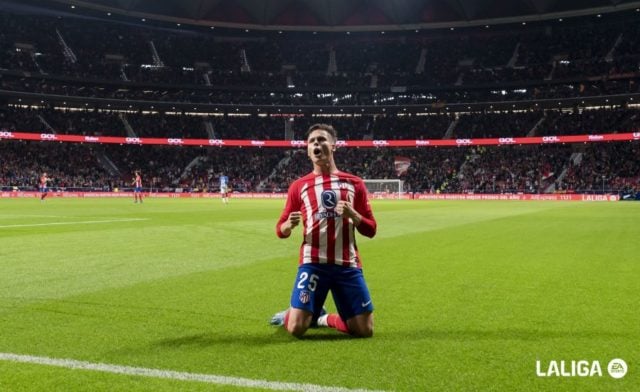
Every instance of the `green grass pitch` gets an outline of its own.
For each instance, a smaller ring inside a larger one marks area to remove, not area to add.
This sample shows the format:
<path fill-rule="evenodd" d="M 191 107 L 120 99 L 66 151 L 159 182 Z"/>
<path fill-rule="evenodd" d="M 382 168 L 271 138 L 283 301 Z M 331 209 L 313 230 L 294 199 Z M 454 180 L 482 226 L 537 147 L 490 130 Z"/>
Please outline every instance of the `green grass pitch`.
<path fill-rule="evenodd" d="M 0 200 L 0 352 L 126 366 L 338 388 L 408 391 L 638 390 L 640 375 L 640 203 L 371 201 L 378 223 L 378 235 L 373 240 L 357 236 L 365 273 L 376 309 L 374 338 L 357 340 L 327 329 L 312 330 L 300 341 L 266 323 L 272 314 L 287 307 L 301 240 L 300 227 L 288 241 L 276 238 L 274 227 L 285 201 L 233 199 L 226 207 L 217 199 L 148 199 L 140 206 L 127 199 L 48 199 L 44 204 L 35 199 Z M 261 389 L 110 373 L 0 360 L 0 391 L 240 391 Z M 536 359 L 546 368 L 550 361 L 597 360 L 602 365 L 603 377 L 537 377 Z M 609 377 L 606 366 L 612 358 L 624 358 L 630 370 L 622 380 Z"/>

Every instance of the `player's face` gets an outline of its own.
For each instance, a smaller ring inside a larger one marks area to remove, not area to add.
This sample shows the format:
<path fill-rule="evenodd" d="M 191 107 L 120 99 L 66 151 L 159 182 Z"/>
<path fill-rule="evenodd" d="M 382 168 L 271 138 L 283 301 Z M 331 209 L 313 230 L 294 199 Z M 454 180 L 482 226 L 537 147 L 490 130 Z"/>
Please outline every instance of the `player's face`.
<path fill-rule="evenodd" d="M 313 131 L 309 136 L 307 142 L 308 155 L 312 162 L 315 164 L 321 165 L 329 163 L 335 149 L 335 141 L 330 133 L 321 129 Z"/>

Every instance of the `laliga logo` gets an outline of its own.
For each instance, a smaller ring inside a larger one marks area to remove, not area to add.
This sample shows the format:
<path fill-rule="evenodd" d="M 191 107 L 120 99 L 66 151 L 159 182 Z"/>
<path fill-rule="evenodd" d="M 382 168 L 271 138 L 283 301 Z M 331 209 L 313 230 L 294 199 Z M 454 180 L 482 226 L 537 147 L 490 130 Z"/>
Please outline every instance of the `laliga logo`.
<path fill-rule="evenodd" d="M 560 141 L 560 139 L 556 136 L 543 136 L 542 139 L 543 143 L 555 143 Z"/>
<path fill-rule="evenodd" d="M 54 134 L 41 134 L 40 136 L 41 140 L 57 140 L 57 136 Z"/>
<path fill-rule="evenodd" d="M 376 147 L 383 146 L 387 146 L 390 144 L 385 140 L 373 140 L 372 142 L 374 146 L 378 146 Z"/>
<path fill-rule="evenodd" d="M 14 138 L 14 136 L 12 132 L 5 131 L 1 131 L 3 132 L 0 132 L 0 138 Z"/>
<path fill-rule="evenodd" d="M 592 141 L 595 141 L 602 140 L 605 138 L 601 135 L 588 135 L 588 139 Z"/>
<path fill-rule="evenodd" d="M 430 141 L 426 140 L 416 140 L 416 146 L 426 146 L 430 145 Z"/>
<path fill-rule="evenodd" d="M 261 140 L 251 140 L 251 145 L 257 146 L 261 146 L 265 144 L 265 142 Z"/>
<path fill-rule="evenodd" d="M 599 360 L 592 361 L 584 360 L 559 361 L 553 360 L 549 361 L 548 366 L 543 366 L 542 361 L 536 360 L 536 376 L 541 377 L 603 377 L 603 372 Z M 617 379 L 624 377 L 628 370 L 628 366 L 624 360 L 617 358 L 608 362 L 607 371 L 610 377 Z"/>
<path fill-rule="evenodd" d="M 167 140 L 168 144 L 180 145 L 183 144 L 183 139 L 175 138 L 168 138 Z"/>
<path fill-rule="evenodd" d="M 125 137 L 125 142 L 129 144 L 141 144 L 142 142 L 140 138 L 134 137 L 127 137 L 126 139 Z"/>
<path fill-rule="evenodd" d="M 209 139 L 209 145 L 214 145 L 219 146 L 224 145 L 224 141 L 220 139 Z"/>
<path fill-rule="evenodd" d="M 291 140 L 290 142 L 291 146 L 296 147 L 304 147 L 306 144 L 306 142 L 302 140 Z"/>
<path fill-rule="evenodd" d="M 470 139 L 456 139 L 456 144 L 461 145 L 469 145 L 473 144 L 472 140 Z"/>
<path fill-rule="evenodd" d="M 512 144 L 516 143 L 514 138 L 499 138 L 499 144 Z"/>
<path fill-rule="evenodd" d="M 99 138 L 98 137 L 90 136 L 85 136 L 84 139 L 87 142 L 98 142 L 99 140 Z"/>

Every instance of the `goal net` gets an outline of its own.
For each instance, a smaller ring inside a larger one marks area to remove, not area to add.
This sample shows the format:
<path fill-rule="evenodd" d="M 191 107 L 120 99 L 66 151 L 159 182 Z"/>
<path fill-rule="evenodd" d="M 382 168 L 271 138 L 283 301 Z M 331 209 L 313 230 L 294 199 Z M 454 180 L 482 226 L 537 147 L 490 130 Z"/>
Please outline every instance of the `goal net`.
<path fill-rule="evenodd" d="M 386 198 L 401 199 L 403 192 L 403 181 L 398 179 L 364 179 L 364 183 L 370 195 L 374 198 Z"/>

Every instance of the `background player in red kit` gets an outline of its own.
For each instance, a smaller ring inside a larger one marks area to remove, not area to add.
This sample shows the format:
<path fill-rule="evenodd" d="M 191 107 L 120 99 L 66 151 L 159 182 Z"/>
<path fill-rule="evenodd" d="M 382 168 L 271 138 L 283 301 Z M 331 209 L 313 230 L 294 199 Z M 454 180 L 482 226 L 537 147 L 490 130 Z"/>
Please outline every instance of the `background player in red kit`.
<path fill-rule="evenodd" d="M 39 186 L 40 188 L 41 196 L 40 200 L 43 201 L 47 197 L 48 193 L 48 183 L 50 180 L 46 172 L 43 172 L 43 173 L 40 178 Z"/>
<path fill-rule="evenodd" d="M 139 170 L 134 171 L 135 176 L 132 185 L 134 185 L 134 203 L 138 203 L 138 199 L 139 200 L 141 204 L 143 202 L 142 195 L 142 182 L 141 175 Z"/>
<path fill-rule="evenodd" d="M 361 262 L 355 240 L 355 230 L 368 237 L 375 236 L 377 226 L 368 201 L 366 188 L 361 178 L 338 170 L 334 160 L 337 138 L 335 128 L 326 124 L 314 124 L 307 131 L 307 153 L 313 165 L 313 171 L 292 183 L 288 191 L 286 205 L 276 225 L 277 237 L 287 238 L 299 223 L 303 223 L 303 242 L 301 246 L 298 271 L 291 298 L 291 307 L 273 316 L 271 324 L 284 326 L 288 332 L 297 337 L 302 336 L 317 319 L 317 326 L 327 326 L 358 337 L 370 337 L 373 333 L 373 306 L 368 288 L 363 277 Z M 334 299 L 338 314 L 323 314 L 323 305 L 330 290 Z"/>

